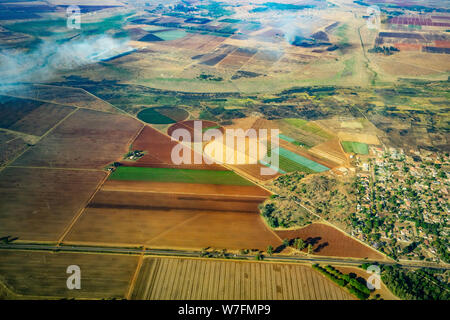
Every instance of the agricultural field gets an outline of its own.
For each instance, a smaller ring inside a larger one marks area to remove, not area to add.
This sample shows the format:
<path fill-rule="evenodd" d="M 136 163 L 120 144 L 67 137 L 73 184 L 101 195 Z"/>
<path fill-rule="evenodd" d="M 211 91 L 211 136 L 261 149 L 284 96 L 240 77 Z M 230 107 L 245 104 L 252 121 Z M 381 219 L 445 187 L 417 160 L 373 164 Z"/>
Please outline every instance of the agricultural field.
<path fill-rule="evenodd" d="M 27 148 L 29 144 L 33 144 L 38 138 L 38 137 L 26 135 L 14 132 L 4 131 L 0 131 L 0 167 L 3 166 L 12 160 Z"/>
<path fill-rule="evenodd" d="M 20 298 L 37 299 L 122 299 L 127 296 L 131 281 L 138 264 L 138 257 L 97 254 L 59 253 L 8 251 L 1 250 L 0 255 L 0 280 L 10 292 L 12 292 Z M 66 285 L 67 277 L 66 268 L 71 265 L 78 265 L 82 271 L 82 286 L 80 290 L 68 290 Z"/>
<path fill-rule="evenodd" d="M 48 103 L 32 100 L 10 97 L 4 96 L 0 96 L 0 127 L 11 131 L 15 131 L 30 135 L 41 136 L 76 109 L 70 107 L 66 107 Z"/>
<path fill-rule="evenodd" d="M 227 185 L 248 186 L 252 185 L 252 183 L 242 178 L 235 173 L 231 171 L 207 170 L 178 169 L 174 168 L 153 168 L 131 167 L 120 167 L 111 175 L 110 179 L 115 180 L 151 181 L 158 182 L 170 182 L 187 183 L 210 184 Z"/>
<path fill-rule="evenodd" d="M 147 123 L 152 124 L 170 124 L 175 123 L 179 121 L 185 120 L 189 115 L 185 110 L 177 108 L 171 107 L 156 107 L 154 108 L 148 108 L 141 111 L 137 116 L 141 120 Z"/>
<path fill-rule="evenodd" d="M 131 298 L 141 300 L 257 300 L 354 300 L 354 297 L 309 267 L 298 265 L 228 261 L 219 261 L 199 259 L 161 258 L 149 257 L 145 259 L 136 282 Z"/>
<path fill-rule="evenodd" d="M 207 247 L 232 250 L 236 251 L 242 249 L 254 249 L 265 250 L 269 244 L 275 247 L 281 246 L 281 240 L 268 229 L 258 214 L 254 213 L 233 211 L 215 211 L 211 209 L 204 211 L 196 209 L 185 210 L 165 208 L 148 210 L 111 208 L 87 208 L 63 242 L 67 244 L 76 243 L 133 246 L 145 245 L 154 248 L 172 248 L 184 250 L 200 250 Z"/>
<path fill-rule="evenodd" d="M 106 172 L 98 171 L 54 170 L 50 168 L 20 168 L 8 167 L 0 172 L 0 237 L 9 236 L 21 241 L 45 241 L 52 242 L 57 241 L 72 220 L 87 204 L 91 195 L 106 176 Z"/>
<path fill-rule="evenodd" d="M 11 248 L 0 251 L 0 298 L 95 299 L 320 299 L 355 299 L 351 294 L 311 267 L 286 263 L 270 263 L 271 258 L 281 256 L 301 262 L 341 261 L 335 268 L 365 278 L 361 270 L 348 266 L 358 258 L 409 265 L 401 257 L 418 258 L 414 263 L 448 267 L 448 240 L 445 233 L 448 206 L 443 195 L 448 194 L 450 35 L 450 7 L 446 1 L 420 0 L 316 0 L 271 2 L 240 0 L 165 1 L 79 0 L 0 0 L 0 243 Z M 194 137 L 194 121 L 202 121 L 202 134 L 233 129 L 277 129 L 278 139 L 257 134 L 259 155 L 250 155 L 250 136 L 226 160 L 245 153 L 243 164 L 211 163 L 223 150 L 219 138 L 197 143 L 171 139 L 176 129 L 185 129 Z M 83 291 L 65 290 L 66 265 L 78 264 L 85 269 Z M 63 253 L 65 245 L 102 252 L 102 248 L 143 250 L 143 256 L 76 253 Z M 70 28 L 66 10 L 70 4 L 80 5 L 81 27 Z M 208 250 L 243 256 L 254 261 L 206 259 Z M 202 258 L 144 257 L 151 250 L 169 255 L 176 249 Z M 62 246 L 52 253 L 37 252 L 34 246 Z M 397 298 L 383 286 L 380 297 L 387 299 Z M 380 8 L 375 20 L 368 14 L 374 4 Z M 438 281 L 449 283 L 447 272 L 435 276 Z M 279 165 L 270 164 L 270 155 L 279 155 Z M 401 217 L 398 222 L 387 213 L 386 208 Z M 298 250 L 299 239 L 305 240 L 306 248 Z M 374 191 L 393 194 L 376 198 Z M 178 165 L 175 152 L 187 162 Z M 380 158 L 390 164 L 379 167 Z M 428 239 L 418 246 L 415 239 Z M 267 155 L 265 146 L 274 147 Z M 393 176 L 385 170 L 395 168 Z M 264 175 L 272 167 L 273 174 Z"/>
<path fill-rule="evenodd" d="M 342 146 L 344 149 L 346 153 L 352 153 L 364 155 L 368 155 L 369 153 L 368 145 L 363 143 L 347 141 L 342 141 Z"/>
<path fill-rule="evenodd" d="M 33 85 L 31 86 L 6 87 L 5 94 L 9 96 L 45 102 L 67 106 L 90 109 L 98 111 L 114 113 L 118 113 L 118 110 L 108 103 L 94 96 L 83 89 L 79 88 L 64 87 L 49 85 Z"/>
<path fill-rule="evenodd" d="M 78 109 L 40 141 L 37 145 L 31 148 L 15 161 L 13 165 L 22 166 L 49 167 L 66 168 L 79 168 L 100 169 L 112 162 L 120 159 L 127 151 L 127 146 L 141 128 L 142 124 L 129 117 L 83 109 Z"/>
<path fill-rule="evenodd" d="M 306 227 L 296 230 L 281 230 L 276 232 L 279 237 L 283 239 L 287 238 L 290 239 L 301 238 L 307 243 L 313 245 L 313 253 L 320 256 L 337 256 L 344 257 L 365 258 L 379 260 L 385 260 L 384 256 L 368 246 L 357 241 L 335 228 L 329 225 L 321 223 L 314 223 Z"/>

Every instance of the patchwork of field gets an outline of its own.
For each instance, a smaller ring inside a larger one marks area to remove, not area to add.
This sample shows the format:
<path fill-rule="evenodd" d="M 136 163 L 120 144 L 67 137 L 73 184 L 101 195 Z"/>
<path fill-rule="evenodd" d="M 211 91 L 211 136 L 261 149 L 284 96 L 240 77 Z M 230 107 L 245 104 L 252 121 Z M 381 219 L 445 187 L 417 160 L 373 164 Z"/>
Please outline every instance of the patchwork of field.
<path fill-rule="evenodd" d="M 15 294 L 30 298 L 40 298 L 111 299 L 115 298 L 120 299 L 126 298 L 129 289 L 130 283 L 138 264 L 138 257 L 100 254 L 56 253 L 9 251 L 0 251 L 0 281 Z M 78 265 L 81 270 L 82 281 L 80 290 L 68 290 L 66 283 L 68 276 L 66 270 L 69 265 Z"/>
<path fill-rule="evenodd" d="M 245 249 L 254 249 L 265 250 L 269 244 L 276 248 L 281 245 L 281 241 L 275 234 L 268 230 L 261 218 L 257 213 L 230 211 L 217 211 L 211 210 L 203 211 L 195 209 L 185 210 L 167 208 L 147 210 L 111 208 L 87 208 L 65 239 L 63 243 L 98 243 L 110 245 L 146 245 L 153 248 L 171 248 L 191 250 L 200 250 L 206 247 L 234 250 Z"/>
<path fill-rule="evenodd" d="M 98 171 L 82 171 L 8 167 L 0 172 L 0 237 L 10 236 L 19 240 L 38 241 L 57 241 L 73 218 L 86 206 L 91 195 L 106 176 L 106 172 Z"/>
<path fill-rule="evenodd" d="M 144 151 L 145 156 L 135 162 L 125 161 L 110 175 L 109 179 L 94 196 L 87 207 L 65 239 L 65 243 L 75 242 L 119 244 L 133 245 L 142 244 L 154 247 L 199 249 L 210 246 L 220 248 L 241 249 L 242 245 L 263 249 L 270 244 L 279 245 L 280 239 L 266 228 L 259 214 L 258 205 L 268 197 L 270 193 L 233 172 L 218 165 L 199 165 L 181 166 L 171 165 L 171 149 L 177 145 L 176 141 L 150 127 L 145 127 L 132 144 L 132 148 Z"/>
<path fill-rule="evenodd" d="M 364 258 L 384 260 L 384 256 L 373 249 L 355 240 L 333 227 L 322 223 L 314 223 L 303 228 L 295 230 L 276 231 L 278 236 L 283 239 L 287 238 L 290 239 L 301 238 L 308 244 L 312 244 L 314 254 L 321 256 L 334 256 L 360 258 Z"/>
<path fill-rule="evenodd" d="M 31 148 L 15 161 L 13 165 L 22 166 L 49 167 L 68 168 L 95 168 L 99 169 L 114 161 L 121 159 L 127 151 L 127 147 L 138 131 L 143 126 L 139 122 L 129 117 L 107 113 L 103 113 L 91 110 L 79 109 L 58 126 L 49 134 L 42 139 L 37 145 Z"/>
<path fill-rule="evenodd" d="M 224 167 L 216 164 L 211 164 L 209 165 L 203 162 L 203 164 L 194 164 L 194 158 L 196 153 L 191 149 L 190 156 L 191 164 L 175 164 L 172 159 L 172 152 L 178 144 L 178 142 L 172 140 L 169 136 L 164 134 L 149 126 L 145 126 L 144 128 L 132 144 L 132 149 L 144 151 L 147 153 L 143 157 L 134 162 L 124 162 L 125 165 L 129 167 L 157 167 L 168 168 L 191 169 L 224 170 Z"/>
<path fill-rule="evenodd" d="M 309 267 L 297 265 L 265 263 L 209 260 L 202 259 L 156 258 L 150 257 L 145 259 L 136 282 L 131 298 L 139 300 L 350 300 L 354 299 L 351 295 Z"/>

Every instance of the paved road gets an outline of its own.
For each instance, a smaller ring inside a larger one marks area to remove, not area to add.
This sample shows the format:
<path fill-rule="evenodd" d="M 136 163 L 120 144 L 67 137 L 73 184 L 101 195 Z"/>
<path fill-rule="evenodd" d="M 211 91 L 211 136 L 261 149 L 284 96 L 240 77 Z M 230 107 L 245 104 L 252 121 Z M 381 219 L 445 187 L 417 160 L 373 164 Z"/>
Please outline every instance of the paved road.
<path fill-rule="evenodd" d="M 187 251 L 179 250 L 139 248 L 111 247 L 89 246 L 50 245 L 44 244 L 27 244 L 12 243 L 8 244 L 0 244 L 0 249 L 42 251 L 65 252 L 94 253 L 124 254 L 133 255 L 152 255 L 184 257 L 200 257 L 200 251 Z M 429 263 L 429 264 L 413 262 L 391 262 L 362 259 L 357 259 L 340 257 L 300 256 L 284 256 L 279 255 L 275 256 L 265 256 L 264 261 L 296 262 L 301 263 L 301 262 L 325 264 L 335 264 L 353 266 L 358 266 L 364 263 L 376 263 L 384 265 L 399 265 L 410 268 L 421 268 L 426 267 L 444 270 L 449 270 L 450 266 L 443 266 Z M 239 259 L 254 259 L 253 255 L 234 255 L 230 254 L 232 258 Z"/>

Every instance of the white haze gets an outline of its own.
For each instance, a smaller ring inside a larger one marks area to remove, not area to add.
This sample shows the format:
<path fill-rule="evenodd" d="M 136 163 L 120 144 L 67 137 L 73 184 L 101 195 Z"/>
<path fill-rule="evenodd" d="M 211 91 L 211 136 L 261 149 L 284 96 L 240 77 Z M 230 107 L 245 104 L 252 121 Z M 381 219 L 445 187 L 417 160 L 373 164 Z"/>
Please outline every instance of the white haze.
<path fill-rule="evenodd" d="M 0 87 L 13 83 L 24 82 L 37 82 L 51 79 L 58 71 L 70 70 L 79 67 L 98 62 L 132 50 L 128 45 L 128 40 L 123 39 L 119 40 L 107 35 L 103 35 L 73 40 L 60 44 L 54 41 L 45 41 L 39 45 L 36 49 L 29 52 L 23 52 L 16 50 L 6 50 L 0 51 Z"/>

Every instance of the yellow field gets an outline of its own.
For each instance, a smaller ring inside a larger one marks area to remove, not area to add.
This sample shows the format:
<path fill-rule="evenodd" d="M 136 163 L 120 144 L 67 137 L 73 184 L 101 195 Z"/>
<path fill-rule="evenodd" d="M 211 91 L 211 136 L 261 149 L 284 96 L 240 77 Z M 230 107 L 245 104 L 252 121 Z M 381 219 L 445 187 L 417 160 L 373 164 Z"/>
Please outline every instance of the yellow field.
<path fill-rule="evenodd" d="M 18 296 L 14 298 L 26 298 L 33 299 L 38 297 L 42 299 L 55 298 L 98 299 L 125 298 L 128 292 L 130 283 L 138 264 L 138 257 L 100 254 L 56 253 L 40 252 L 0 251 L 0 280 L 6 287 L 3 291 L 9 294 L 8 298 L 13 298 L 11 292 Z M 67 278 L 71 275 L 66 273 L 67 267 L 71 265 L 78 265 L 81 270 L 81 290 L 68 290 L 66 284 Z"/>
<path fill-rule="evenodd" d="M 280 300 L 345 300 L 354 299 L 351 295 L 309 267 L 300 265 L 253 262 L 198 259 L 168 258 L 145 258 L 135 285 L 131 298 L 139 300 L 179 300 L 212 299 L 222 300 L 229 299 Z"/>

